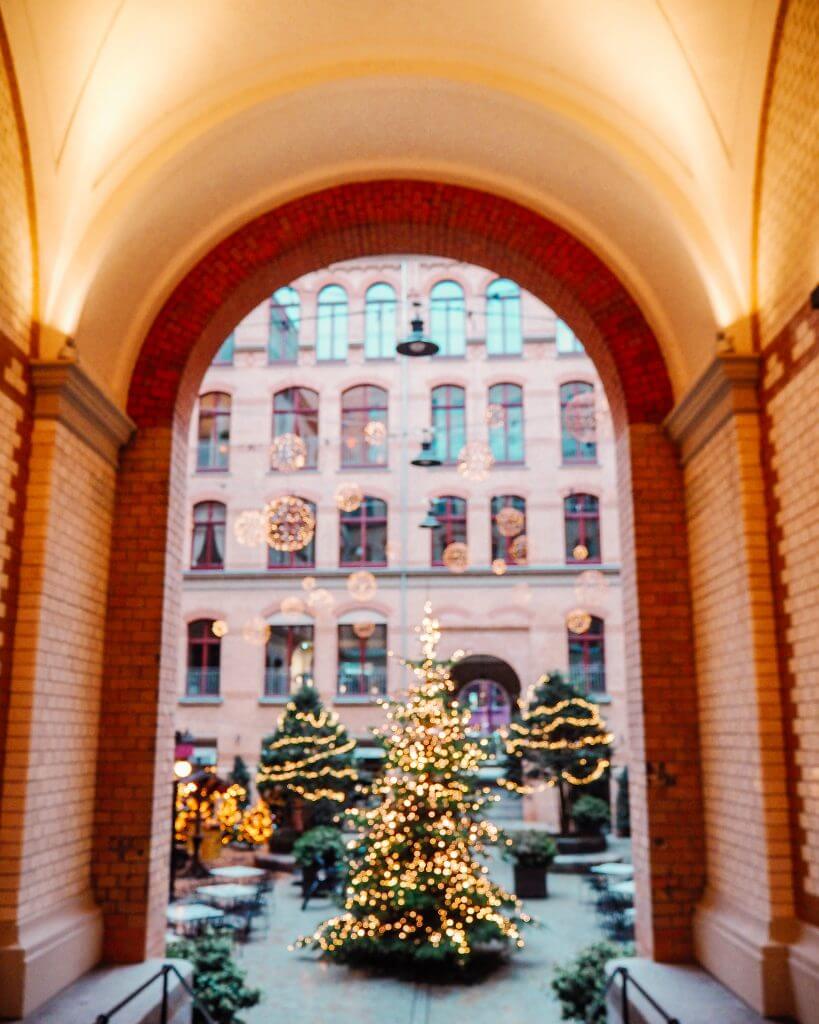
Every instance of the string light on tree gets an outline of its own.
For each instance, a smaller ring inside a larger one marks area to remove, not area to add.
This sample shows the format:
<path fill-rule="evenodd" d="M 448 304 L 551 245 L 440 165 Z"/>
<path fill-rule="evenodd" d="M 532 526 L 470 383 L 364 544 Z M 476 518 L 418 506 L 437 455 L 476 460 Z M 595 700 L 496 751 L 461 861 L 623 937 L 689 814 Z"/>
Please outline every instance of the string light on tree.
<path fill-rule="evenodd" d="M 274 550 L 289 552 L 301 550 L 309 544 L 315 533 L 315 518 L 308 504 L 298 497 L 289 495 L 272 500 L 265 508 L 267 542 Z"/>
<path fill-rule="evenodd" d="M 294 433 L 284 433 L 275 437 L 271 445 L 271 467 L 280 472 L 291 472 L 300 470 L 307 462 L 307 447 L 303 439 Z"/>
<path fill-rule="evenodd" d="M 265 543 L 266 537 L 266 519 L 263 511 L 255 509 L 241 511 L 234 522 L 234 534 L 237 540 L 241 545 L 249 547 L 258 547 Z"/>
<path fill-rule="evenodd" d="M 512 506 L 505 506 L 498 511 L 495 517 L 496 526 L 501 536 L 509 538 L 515 537 L 519 535 L 525 526 L 525 515 L 521 510 Z"/>
<path fill-rule="evenodd" d="M 356 600 L 364 602 L 371 600 L 375 595 L 377 591 L 377 582 L 375 576 L 369 571 L 362 570 L 350 574 L 347 581 L 347 587 L 348 591 Z"/>
<path fill-rule="evenodd" d="M 335 501 L 339 510 L 345 512 L 353 512 L 358 510 L 362 503 L 364 495 L 362 490 L 358 484 L 347 484 L 339 487 L 335 493 Z"/>
<path fill-rule="evenodd" d="M 442 557 L 443 564 L 454 574 L 463 574 L 469 567 L 470 563 L 469 550 L 466 544 L 459 542 L 453 542 L 446 547 L 443 552 Z"/>
<path fill-rule="evenodd" d="M 472 441 L 463 446 L 458 456 L 457 470 L 464 479 L 475 482 L 479 482 L 487 478 L 494 463 L 494 458 L 488 445 L 480 441 Z"/>

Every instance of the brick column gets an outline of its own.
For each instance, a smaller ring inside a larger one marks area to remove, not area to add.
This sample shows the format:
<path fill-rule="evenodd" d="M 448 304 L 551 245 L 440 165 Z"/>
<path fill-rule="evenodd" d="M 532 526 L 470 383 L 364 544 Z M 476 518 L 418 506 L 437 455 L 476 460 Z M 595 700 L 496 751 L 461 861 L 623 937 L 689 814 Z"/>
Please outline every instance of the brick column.
<path fill-rule="evenodd" d="M 699 704 L 707 885 L 695 919 L 695 949 L 701 963 L 762 1013 L 787 1014 L 790 1009 L 786 943 L 794 937 L 792 869 L 788 814 L 787 779 L 771 578 L 767 514 L 761 461 L 757 357 L 729 354 L 719 356 L 668 419 L 668 428 L 680 445 L 684 465 Z"/>
<path fill-rule="evenodd" d="M 25 1014 L 99 960 L 102 925 L 90 889 L 93 784 L 102 669 L 102 649 L 109 548 L 118 449 L 133 427 L 75 363 L 32 363 L 35 402 L 22 548 L 17 628 L 15 633 L 0 825 L 0 861 L 7 894 L 0 912 L 0 1017 Z"/>

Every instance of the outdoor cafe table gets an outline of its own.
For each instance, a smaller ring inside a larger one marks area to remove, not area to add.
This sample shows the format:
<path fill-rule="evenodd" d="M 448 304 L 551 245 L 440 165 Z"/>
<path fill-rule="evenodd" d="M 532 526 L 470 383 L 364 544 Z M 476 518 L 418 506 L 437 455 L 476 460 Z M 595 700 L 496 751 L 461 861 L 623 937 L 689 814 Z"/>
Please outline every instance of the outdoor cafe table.
<path fill-rule="evenodd" d="M 623 880 L 633 878 L 633 865 L 629 864 L 611 862 L 593 866 L 590 870 L 593 874 L 603 875 L 612 878 L 618 878 Z"/>
<path fill-rule="evenodd" d="M 208 905 L 200 903 L 193 903 L 189 904 L 175 904 L 168 906 L 166 914 L 168 922 L 173 926 L 175 930 L 180 930 L 186 934 L 197 931 L 203 924 L 220 919 L 224 916 L 222 911 Z"/>
<path fill-rule="evenodd" d="M 609 891 L 625 897 L 633 898 L 635 894 L 635 885 L 634 881 L 624 881 L 610 887 Z"/>
<path fill-rule="evenodd" d="M 237 903 L 251 901 L 256 893 L 256 887 L 232 883 L 198 887 L 197 892 L 198 897 L 208 902 L 224 907 L 230 907 Z"/>
<path fill-rule="evenodd" d="M 212 868 L 210 873 L 214 876 L 227 879 L 234 880 L 242 878 L 251 879 L 260 879 L 267 873 L 262 869 L 250 866 L 236 865 Z"/>

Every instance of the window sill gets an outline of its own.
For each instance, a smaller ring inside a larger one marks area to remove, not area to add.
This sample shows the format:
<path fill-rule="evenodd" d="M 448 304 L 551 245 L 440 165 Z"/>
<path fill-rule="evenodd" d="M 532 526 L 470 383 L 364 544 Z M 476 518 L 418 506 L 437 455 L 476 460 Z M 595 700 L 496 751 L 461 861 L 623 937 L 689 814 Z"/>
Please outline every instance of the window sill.
<path fill-rule="evenodd" d="M 211 474 L 227 475 L 231 472 L 229 467 L 221 468 L 215 468 L 201 467 L 197 466 L 194 471 L 198 474 L 213 475 Z"/>
<path fill-rule="evenodd" d="M 292 699 L 292 695 L 283 695 L 281 696 L 262 696 L 258 698 L 259 705 L 274 705 L 281 706 L 287 704 Z"/>
<path fill-rule="evenodd" d="M 344 569 L 365 570 L 383 568 L 387 568 L 389 567 L 387 562 L 382 562 L 380 563 L 339 563 L 339 568 Z"/>
<path fill-rule="evenodd" d="M 385 471 L 390 469 L 389 464 L 362 464 L 360 465 L 347 464 L 339 466 L 339 471 L 344 472 L 353 471 L 358 472 L 374 470 L 377 471 Z"/>
<path fill-rule="evenodd" d="M 566 565 L 571 567 L 598 566 L 603 564 L 601 558 L 589 558 L 585 559 L 566 559 Z"/>
<path fill-rule="evenodd" d="M 333 703 L 337 705 L 376 705 L 378 701 L 387 699 L 387 694 L 359 695 L 337 695 L 333 699 Z"/>
<path fill-rule="evenodd" d="M 178 703 L 188 705 L 219 705 L 223 703 L 223 698 L 220 696 L 212 696 L 203 695 L 199 696 L 184 696 L 179 698 Z"/>
<path fill-rule="evenodd" d="M 580 468 L 584 467 L 599 468 L 601 464 L 597 459 L 592 460 L 563 460 L 561 464 L 561 468 Z"/>
<path fill-rule="evenodd" d="M 611 696 L 606 693 L 588 693 L 585 698 L 594 703 L 601 704 L 610 704 L 612 700 Z"/>
<path fill-rule="evenodd" d="M 188 572 L 199 573 L 204 573 L 223 572 L 225 568 L 224 564 L 220 564 L 218 565 L 202 565 L 190 566 Z"/>

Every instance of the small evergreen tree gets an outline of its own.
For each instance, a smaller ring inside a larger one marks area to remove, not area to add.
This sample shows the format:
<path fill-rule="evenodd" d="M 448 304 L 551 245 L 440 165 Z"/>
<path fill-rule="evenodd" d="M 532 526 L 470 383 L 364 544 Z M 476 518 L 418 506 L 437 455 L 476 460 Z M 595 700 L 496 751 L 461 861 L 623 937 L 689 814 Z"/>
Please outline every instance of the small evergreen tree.
<path fill-rule="evenodd" d="M 252 1007 L 260 1002 L 261 990 L 248 988 L 245 984 L 245 974 L 231 957 L 232 949 L 230 937 L 210 932 L 196 939 L 180 939 L 168 945 L 167 957 L 185 959 L 192 963 L 194 972 L 193 985 L 195 995 L 218 1024 L 242 1024 L 242 1020 L 236 1015 L 238 1010 Z M 203 1024 L 204 1019 L 199 1012 L 194 1012 L 194 1024 Z"/>
<path fill-rule="evenodd" d="M 243 811 L 247 806 L 249 802 L 248 794 L 250 789 L 251 777 L 250 772 L 245 762 L 241 756 L 235 755 L 233 768 L 228 777 L 228 781 L 233 784 L 240 786 L 244 791 L 246 795 L 238 802 Z"/>
<path fill-rule="evenodd" d="M 305 685 L 292 696 L 278 722 L 275 732 L 263 740 L 256 781 L 258 791 L 270 805 L 284 807 L 291 823 L 297 831 L 304 831 L 303 811 L 305 802 L 312 807 L 311 819 L 316 820 L 332 817 L 339 805 L 346 802 L 358 778 L 353 762 L 354 741 L 350 739 L 335 713 L 325 709 L 317 691 L 312 685 Z"/>
<path fill-rule="evenodd" d="M 557 672 L 541 677 L 534 689 L 529 705 L 513 719 L 505 736 L 507 758 L 506 787 L 524 793 L 529 782 L 538 782 L 558 788 L 560 804 L 561 833 L 569 832 L 572 788 L 590 783 L 601 777 L 610 765 L 610 747 L 613 737 L 606 729 L 597 704 L 587 700 Z"/>

